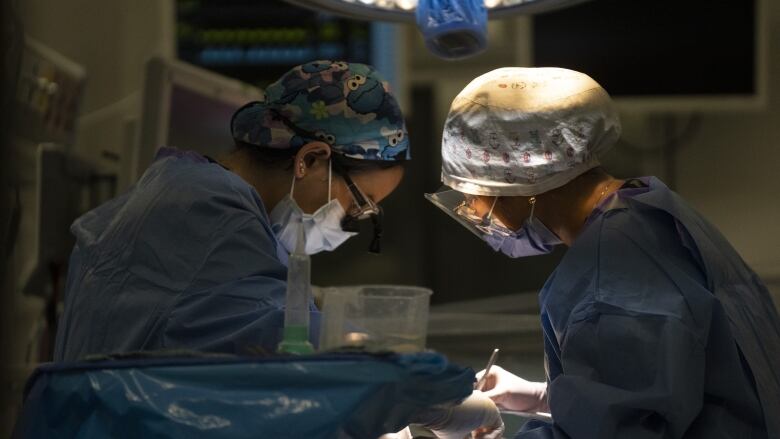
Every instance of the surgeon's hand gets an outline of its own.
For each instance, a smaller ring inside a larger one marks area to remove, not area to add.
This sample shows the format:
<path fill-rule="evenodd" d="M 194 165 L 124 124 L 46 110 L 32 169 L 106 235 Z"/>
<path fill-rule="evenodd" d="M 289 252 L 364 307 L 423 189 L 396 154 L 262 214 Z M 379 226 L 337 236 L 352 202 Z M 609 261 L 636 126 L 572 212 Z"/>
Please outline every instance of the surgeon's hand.
<path fill-rule="evenodd" d="M 413 439 L 413 436 L 408 426 L 402 430 L 396 433 L 388 433 L 383 435 L 378 438 L 380 439 Z"/>
<path fill-rule="evenodd" d="M 429 429 L 440 439 L 462 439 L 466 437 L 485 439 L 500 439 L 504 431 L 504 424 L 496 406 L 483 392 L 475 391 L 459 405 L 448 408 L 434 409 L 418 416 L 417 422 Z"/>
<path fill-rule="evenodd" d="M 483 390 L 486 396 L 493 400 L 497 406 L 507 410 L 530 412 L 549 412 L 547 401 L 547 384 L 543 382 L 531 382 L 517 376 L 498 366 L 493 366 L 485 379 Z M 481 379 L 485 371 L 483 370 L 476 374 L 477 381 Z"/>

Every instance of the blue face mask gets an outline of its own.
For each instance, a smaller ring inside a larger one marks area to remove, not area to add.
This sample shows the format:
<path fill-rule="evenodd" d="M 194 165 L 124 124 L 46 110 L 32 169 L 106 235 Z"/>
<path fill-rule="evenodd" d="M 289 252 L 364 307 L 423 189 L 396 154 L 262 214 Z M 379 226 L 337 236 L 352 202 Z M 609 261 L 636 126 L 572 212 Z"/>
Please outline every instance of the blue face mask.
<path fill-rule="evenodd" d="M 503 234 L 501 233 L 496 233 L 485 235 L 485 240 L 491 248 L 504 254 L 512 258 L 516 258 L 546 254 L 551 253 L 555 246 L 563 243 L 557 235 L 556 235 L 542 222 L 533 216 L 535 199 L 532 203 L 530 216 L 519 230 Z"/>

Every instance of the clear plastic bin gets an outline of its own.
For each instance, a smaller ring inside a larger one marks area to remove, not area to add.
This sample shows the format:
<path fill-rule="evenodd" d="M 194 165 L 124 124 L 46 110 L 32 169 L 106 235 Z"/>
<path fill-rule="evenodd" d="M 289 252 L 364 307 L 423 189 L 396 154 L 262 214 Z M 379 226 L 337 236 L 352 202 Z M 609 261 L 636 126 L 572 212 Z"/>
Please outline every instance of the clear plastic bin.
<path fill-rule="evenodd" d="M 425 346 L 431 290 L 419 287 L 388 285 L 363 285 L 360 286 L 322 288 L 322 318 L 320 350 L 325 350 L 346 347 L 361 348 L 371 352 L 388 351 L 403 353 L 423 351 Z"/>

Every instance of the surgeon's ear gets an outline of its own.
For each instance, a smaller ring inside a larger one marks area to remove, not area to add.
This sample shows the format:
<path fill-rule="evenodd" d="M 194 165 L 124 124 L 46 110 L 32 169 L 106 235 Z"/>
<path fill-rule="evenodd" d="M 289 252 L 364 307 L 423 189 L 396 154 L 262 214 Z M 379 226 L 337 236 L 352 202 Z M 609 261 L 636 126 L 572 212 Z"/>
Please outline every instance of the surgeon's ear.
<path fill-rule="evenodd" d="M 323 161 L 329 159 L 331 155 L 331 149 L 329 145 L 323 142 L 315 141 L 306 144 L 296 153 L 294 163 L 294 173 L 297 178 L 303 178 L 310 169 L 316 165 L 319 160 Z"/>

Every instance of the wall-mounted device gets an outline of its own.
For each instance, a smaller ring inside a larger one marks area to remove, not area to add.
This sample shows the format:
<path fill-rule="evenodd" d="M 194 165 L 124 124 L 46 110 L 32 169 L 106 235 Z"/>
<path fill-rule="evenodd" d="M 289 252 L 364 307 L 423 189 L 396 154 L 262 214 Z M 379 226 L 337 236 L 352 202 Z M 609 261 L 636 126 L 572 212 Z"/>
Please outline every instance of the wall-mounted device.
<path fill-rule="evenodd" d="M 162 146 L 172 146 L 216 157 L 234 147 L 230 127 L 231 116 L 238 108 L 251 101 L 262 100 L 263 91 L 249 85 L 181 61 L 155 57 L 147 63 L 142 100 L 138 140 L 130 168 L 132 176 L 131 181 L 136 181 L 153 160 L 157 150 Z"/>

